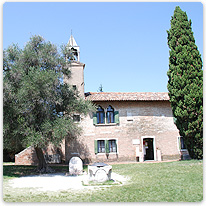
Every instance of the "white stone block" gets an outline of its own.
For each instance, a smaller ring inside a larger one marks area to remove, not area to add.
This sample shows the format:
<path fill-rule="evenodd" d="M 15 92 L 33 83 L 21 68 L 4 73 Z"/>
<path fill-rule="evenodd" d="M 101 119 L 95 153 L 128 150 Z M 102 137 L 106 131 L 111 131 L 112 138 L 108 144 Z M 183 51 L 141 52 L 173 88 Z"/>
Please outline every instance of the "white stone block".
<path fill-rule="evenodd" d="M 133 139 L 132 141 L 133 145 L 139 145 L 140 144 L 140 140 L 138 139 Z"/>
<path fill-rule="evenodd" d="M 72 175 L 79 175 L 83 173 L 83 164 L 82 160 L 78 157 L 73 157 L 70 159 L 69 166 L 69 174 Z"/>
<path fill-rule="evenodd" d="M 144 155 L 141 151 L 139 154 L 140 156 L 139 157 L 139 161 L 142 162 L 144 161 Z"/>

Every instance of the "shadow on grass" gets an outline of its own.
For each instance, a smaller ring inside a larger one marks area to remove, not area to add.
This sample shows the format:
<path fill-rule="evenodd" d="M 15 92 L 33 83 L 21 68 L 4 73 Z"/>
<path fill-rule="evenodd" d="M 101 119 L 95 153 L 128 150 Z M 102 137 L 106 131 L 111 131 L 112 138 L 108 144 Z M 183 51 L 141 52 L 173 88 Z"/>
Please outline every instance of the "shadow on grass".
<path fill-rule="evenodd" d="M 23 176 L 36 174 L 34 170 L 36 167 L 36 166 L 20 165 L 3 165 L 3 176 L 12 177 L 18 177 Z"/>
<path fill-rule="evenodd" d="M 35 172 L 36 166 L 26 165 L 3 165 L 3 176 L 6 177 L 10 177 L 10 178 L 14 177 L 18 177 L 32 175 L 37 175 L 40 173 Z M 56 166 L 48 164 L 48 166 L 55 170 L 55 173 L 64 173 L 68 172 L 69 168 L 68 166 L 62 165 L 64 166 L 60 165 L 59 166 L 55 165 Z M 87 166 L 84 165 L 83 170 L 87 170 Z"/>

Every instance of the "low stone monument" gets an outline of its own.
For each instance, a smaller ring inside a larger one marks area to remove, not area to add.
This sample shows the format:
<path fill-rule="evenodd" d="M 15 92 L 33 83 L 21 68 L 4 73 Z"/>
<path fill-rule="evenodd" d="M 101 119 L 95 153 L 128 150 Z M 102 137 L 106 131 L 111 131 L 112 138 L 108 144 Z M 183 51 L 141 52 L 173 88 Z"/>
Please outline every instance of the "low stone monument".
<path fill-rule="evenodd" d="M 161 161 L 161 150 L 157 149 L 157 161 Z"/>
<path fill-rule="evenodd" d="M 139 152 L 139 162 L 143 162 L 144 160 L 144 153 L 143 152 Z"/>
<path fill-rule="evenodd" d="M 78 157 L 73 157 L 70 159 L 69 166 L 69 175 L 81 175 L 83 172 L 83 164 L 82 160 Z"/>
<path fill-rule="evenodd" d="M 104 182 L 108 180 L 111 180 L 112 166 L 108 165 L 104 163 L 95 163 L 93 164 L 89 166 L 88 165 L 88 169 L 89 181 L 93 181 L 100 182 L 98 183 Z"/>

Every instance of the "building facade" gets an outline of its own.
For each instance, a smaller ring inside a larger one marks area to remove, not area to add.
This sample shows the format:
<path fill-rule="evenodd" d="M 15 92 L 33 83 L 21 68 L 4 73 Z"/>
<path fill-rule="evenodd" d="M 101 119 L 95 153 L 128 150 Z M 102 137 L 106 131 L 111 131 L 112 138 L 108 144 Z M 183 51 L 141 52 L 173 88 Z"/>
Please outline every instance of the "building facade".
<path fill-rule="evenodd" d="M 101 92 L 99 93 L 89 93 L 86 98 L 94 102 L 98 108 L 96 113 L 91 113 L 86 117 L 80 118 L 80 124 L 83 129 L 82 135 L 78 137 L 68 139 L 65 143 L 65 158 L 67 163 L 72 156 L 78 156 L 86 163 L 93 162 L 130 161 L 138 161 L 142 162 L 148 160 L 160 161 L 163 160 L 178 160 L 180 157 L 179 133 L 173 121 L 173 117 L 168 95 L 167 93 L 107 93 Z"/>

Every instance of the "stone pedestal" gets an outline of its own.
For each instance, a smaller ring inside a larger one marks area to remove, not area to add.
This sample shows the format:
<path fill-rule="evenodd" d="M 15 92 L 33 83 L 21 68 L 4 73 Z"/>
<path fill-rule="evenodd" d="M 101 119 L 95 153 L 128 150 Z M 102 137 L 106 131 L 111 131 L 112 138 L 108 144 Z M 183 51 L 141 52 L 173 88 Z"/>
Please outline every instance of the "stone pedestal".
<path fill-rule="evenodd" d="M 89 166 L 88 165 L 88 169 L 89 181 L 104 182 L 110 180 L 111 180 L 112 166 L 102 163 L 94 163 L 93 165 Z"/>

